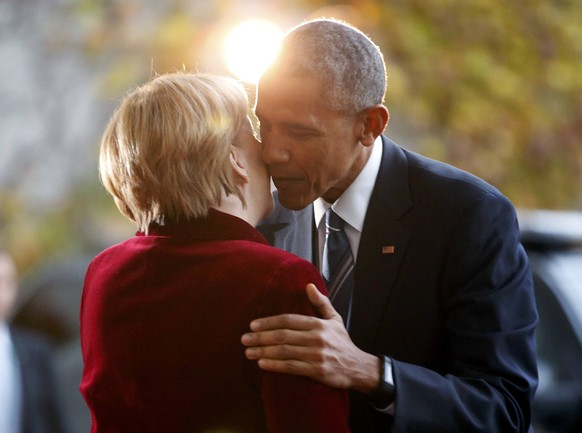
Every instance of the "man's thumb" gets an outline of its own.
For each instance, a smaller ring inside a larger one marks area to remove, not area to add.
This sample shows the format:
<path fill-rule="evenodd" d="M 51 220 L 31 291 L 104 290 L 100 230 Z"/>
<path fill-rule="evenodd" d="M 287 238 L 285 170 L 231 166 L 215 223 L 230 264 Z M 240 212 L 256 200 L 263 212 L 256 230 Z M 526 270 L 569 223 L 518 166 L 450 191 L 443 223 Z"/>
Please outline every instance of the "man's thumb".
<path fill-rule="evenodd" d="M 314 284 L 310 283 L 306 286 L 306 292 L 309 300 L 319 312 L 323 319 L 338 319 L 342 321 L 341 317 L 333 307 L 328 297 L 321 293 Z"/>

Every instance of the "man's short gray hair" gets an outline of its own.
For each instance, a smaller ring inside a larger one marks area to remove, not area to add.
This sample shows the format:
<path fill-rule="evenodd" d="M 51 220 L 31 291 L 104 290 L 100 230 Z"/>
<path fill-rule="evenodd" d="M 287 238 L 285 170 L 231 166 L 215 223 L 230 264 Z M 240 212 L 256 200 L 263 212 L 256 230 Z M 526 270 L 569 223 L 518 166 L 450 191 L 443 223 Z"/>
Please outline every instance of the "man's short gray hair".
<path fill-rule="evenodd" d="M 300 24 L 289 31 L 283 41 L 279 55 L 266 74 L 279 74 L 283 75 L 309 73 L 321 77 L 324 86 L 324 92 L 332 109 L 345 112 L 358 112 L 375 105 L 383 103 L 386 86 L 386 70 L 382 53 L 369 37 L 359 30 L 345 22 L 329 19 L 317 19 Z"/>

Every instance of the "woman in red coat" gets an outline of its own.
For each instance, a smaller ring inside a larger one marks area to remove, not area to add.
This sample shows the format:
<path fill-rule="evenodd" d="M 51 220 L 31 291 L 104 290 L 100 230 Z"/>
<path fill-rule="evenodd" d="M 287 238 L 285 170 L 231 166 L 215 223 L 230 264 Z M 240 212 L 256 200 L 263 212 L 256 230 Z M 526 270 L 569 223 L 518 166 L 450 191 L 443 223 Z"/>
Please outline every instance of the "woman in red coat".
<path fill-rule="evenodd" d="M 103 136 L 100 157 L 100 177 L 122 213 L 137 224 L 137 235 L 104 251 L 92 261 L 86 275 L 81 311 L 81 337 L 85 368 L 80 388 L 92 414 L 92 433 L 133 432 L 171 433 L 176 432 L 348 432 L 347 394 L 305 378 L 261 371 L 255 363 L 247 360 L 240 340 L 252 319 L 287 312 L 316 315 L 303 290 L 308 283 L 324 288 L 319 272 L 307 261 L 269 246 L 253 226 L 272 210 L 270 179 L 260 157 L 261 145 L 254 137 L 247 115 L 247 97 L 241 85 L 233 79 L 204 74 L 179 73 L 160 76 L 127 95 L 114 114 Z"/>

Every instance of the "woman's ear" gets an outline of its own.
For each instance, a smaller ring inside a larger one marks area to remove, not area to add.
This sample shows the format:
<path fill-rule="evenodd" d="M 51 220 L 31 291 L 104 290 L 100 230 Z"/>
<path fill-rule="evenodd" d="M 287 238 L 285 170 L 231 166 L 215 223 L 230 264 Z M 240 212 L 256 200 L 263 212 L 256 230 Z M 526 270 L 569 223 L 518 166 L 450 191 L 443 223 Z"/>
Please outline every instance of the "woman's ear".
<path fill-rule="evenodd" d="M 245 165 L 241 152 L 231 145 L 230 154 L 230 160 L 233 171 L 234 176 L 237 182 L 243 185 L 248 183 L 249 179 L 248 172 Z"/>
<path fill-rule="evenodd" d="M 389 122 L 390 115 L 388 109 L 383 105 L 379 104 L 365 110 L 362 114 L 363 118 L 363 126 L 360 141 L 364 146 L 371 146 L 377 137 L 382 134 Z"/>

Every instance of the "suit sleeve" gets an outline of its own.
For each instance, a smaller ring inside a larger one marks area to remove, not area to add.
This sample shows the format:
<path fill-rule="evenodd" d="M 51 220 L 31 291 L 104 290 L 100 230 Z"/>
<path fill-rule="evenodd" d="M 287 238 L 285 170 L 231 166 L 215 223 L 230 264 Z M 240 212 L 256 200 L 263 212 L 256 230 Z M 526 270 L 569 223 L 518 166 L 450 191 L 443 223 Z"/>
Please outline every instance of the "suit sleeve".
<path fill-rule="evenodd" d="M 442 307 L 452 363 L 449 374 L 443 375 L 429 369 L 395 360 L 393 368 L 396 388 L 395 415 L 395 431 L 458 432 L 527 432 L 531 422 L 531 403 L 537 383 L 534 330 L 537 320 L 532 280 L 526 255 L 520 243 L 516 217 L 512 206 L 505 198 L 486 193 L 459 219 L 456 232 L 451 241 L 443 278 Z"/>
<path fill-rule="evenodd" d="M 261 371 L 260 378 L 261 391 L 268 427 L 271 433 L 295 432 L 310 433 L 344 433 L 349 432 L 348 421 L 349 407 L 347 391 L 331 388 L 305 377 L 267 372 Z M 293 256 L 279 267 L 267 284 L 261 303 L 260 317 L 288 313 L 308 315 L 318 315 L 305 294 L 305 286 L 309 283 L 313 283 L 325 294 L 325 286 L 317 270 L 309 263 Z"/>

